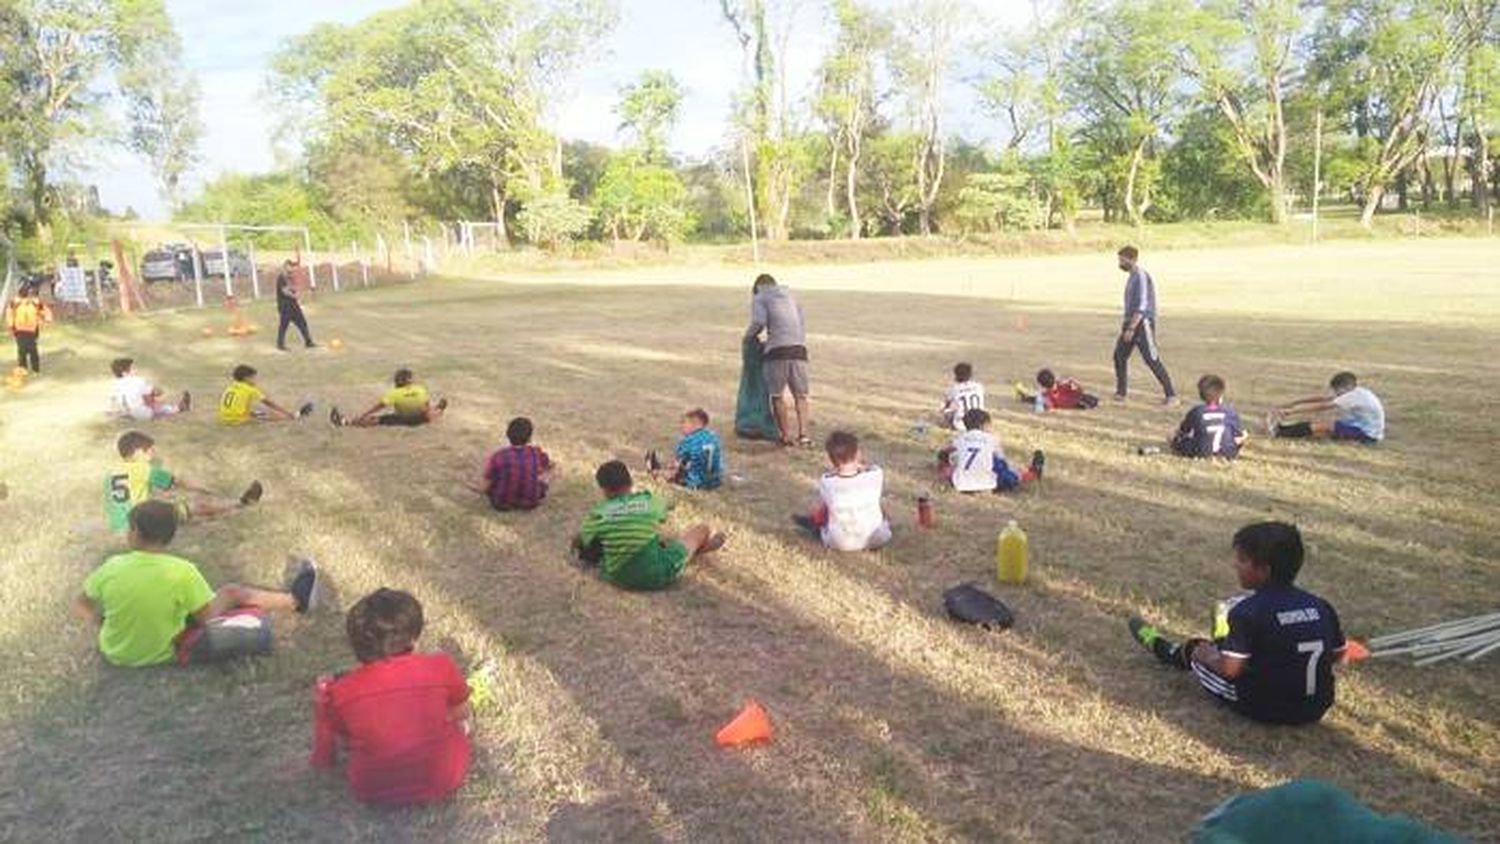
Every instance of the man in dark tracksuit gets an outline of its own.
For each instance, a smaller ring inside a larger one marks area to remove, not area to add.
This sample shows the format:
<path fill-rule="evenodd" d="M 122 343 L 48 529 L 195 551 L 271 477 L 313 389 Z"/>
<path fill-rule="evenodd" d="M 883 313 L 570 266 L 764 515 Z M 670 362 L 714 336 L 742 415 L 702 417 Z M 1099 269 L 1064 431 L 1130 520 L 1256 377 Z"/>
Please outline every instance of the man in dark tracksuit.
<path fill-rule="evenodd" d="M 303 338 L 306 347 L 311 348 L 317 346 L 311 339 L 309 329 L 299 301 L 297 292 L 291 276 L 294 263 L 288 259 L 276 279 L 276 295 L 280 320 L 277 343 L 278 349 L 285 351 L 286 334 L 289 326 L 296 326 Z"/>
<path fill-rule="evenodd" d="M 1173 405 L 1177 403 L 1177 397 L 1169 374 L 1160 356 L 1156 336 L 1156 323 L 1157 307 L 1153 280 L 1149 273 L 1138 266 L 1138 250 L 1131 245 L 1120 249 L 1118 256 L 1118 267 L 1129 274 L 1125 290 L 1123 324 L 1114 350 L 1114 363 L 1116 375 L 1115 400 L 1124 401 L 1127 395 L 1128 379 L 1128 362 L 1134 350 L 1138 348 L 1142 357 L 1164 390 L 1166 404 Z"/>

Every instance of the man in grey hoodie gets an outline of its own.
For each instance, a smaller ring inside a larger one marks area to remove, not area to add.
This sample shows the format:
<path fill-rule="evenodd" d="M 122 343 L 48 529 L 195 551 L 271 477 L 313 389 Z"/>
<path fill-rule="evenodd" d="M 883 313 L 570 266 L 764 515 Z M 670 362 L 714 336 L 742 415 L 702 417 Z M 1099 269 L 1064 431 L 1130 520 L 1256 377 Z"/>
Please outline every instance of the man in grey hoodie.
<path fill-rule="evenodd" d="M 813 445 L 807 433 L 810 422 L 808 360 L 802 307 L 787 289 L 778 285 L 770 274 L 761 274 L 754 281 L 751 320 L 745 336 L 758 340 L 763 331 L 766 336 L 764 346 L 765 378 L 783 445 Z M 797 420 L 794 438 L 789 422 L 789 415 L 785 396 L 788 391 L 792 394 Z"/>

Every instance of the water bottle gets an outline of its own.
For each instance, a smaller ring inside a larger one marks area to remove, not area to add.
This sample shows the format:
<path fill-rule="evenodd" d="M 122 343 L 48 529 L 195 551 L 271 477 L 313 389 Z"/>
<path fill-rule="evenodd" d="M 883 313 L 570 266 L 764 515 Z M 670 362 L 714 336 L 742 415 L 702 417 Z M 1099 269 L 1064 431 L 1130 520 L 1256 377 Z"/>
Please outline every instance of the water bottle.
<path fill-rule="evenodd" d="M 1026 580 L 1028 565 L 1028 539 L 1026 533 L 1021 529 L 1016 520 L 1010 520 L 999 535 L 997 546 L 997 578 L 1002 583 L 1022 583 Z"/>

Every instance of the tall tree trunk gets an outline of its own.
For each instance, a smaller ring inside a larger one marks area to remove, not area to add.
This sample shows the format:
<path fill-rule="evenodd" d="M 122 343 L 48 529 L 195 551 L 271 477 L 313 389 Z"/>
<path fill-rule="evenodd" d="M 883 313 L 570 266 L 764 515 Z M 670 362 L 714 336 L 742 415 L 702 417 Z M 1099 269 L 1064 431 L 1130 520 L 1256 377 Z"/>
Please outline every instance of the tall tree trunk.
<path fill-rule="evenodd" d="M 1488 138 L 1483 126 L 1479 126 L 1476 119 L 1477 148 L 1475 154 L 1473 184 L 1472 189 L 1477 207 L 1481 214 L 1488 215 L 1491 199 L 1489 188 L 1489 149 Z"/>
<path fill-rule="evenodd" d="M 50 223 L 50 209 L 47 203 L 47 165 L 38 155 L 28 155 L 25 160 L 24 175 L 26 194 L 31 206 L 33 224 L 39 232 Z"/>
<path fill-rule="evenodd" d="M 825 204 L 825 216 L 830 222 L 836 217 L 838 210 L 836 206 L 837 184 L 839 180 L 839 169 L 840 147 L 839 139 L 836 134 L 830 138 L 830 157 Z"/>
<path fill-rule="evenodd" d="M 1367 229 L 1372 228 L 1374 218 L 1380 206 L 1386 191 L 1384 184 L 1372 184 L 1367 188 L 1363 206 L 1361 211 L 1360 224 Z"/>
<path fill-rule="evenodd" d="M 1138 227 L 1142 224 L 1141 213 L 1135 203 L 1135 191 L 1138 174 L 1143 161 L 1146 142 L 1143 138 L 1136 146 L 1131 155 L 1124 195 L 1125 209 L 1132 224 Z"/>
<path fill-rule="evenodd" d="M 859 240 L 862 236 L 862 224 L 860 216 L 857 194 L 858 178 L 858 167 L 860 156 L 860 150 L 856 139 L 849 158 L 846 164 L 845 185 L 846 195 L 846 202 L 849 214 L 849 239 Z"/>
<path fill-rule="evenodd" d="M 505 217 L 506 199 L 498 181 L 494 181 L 491 185 L 491 208 L 494 221 L 497 227 L 497 240 L 499 244 L 507 248 L 510 246 L 509 236 Z"/>

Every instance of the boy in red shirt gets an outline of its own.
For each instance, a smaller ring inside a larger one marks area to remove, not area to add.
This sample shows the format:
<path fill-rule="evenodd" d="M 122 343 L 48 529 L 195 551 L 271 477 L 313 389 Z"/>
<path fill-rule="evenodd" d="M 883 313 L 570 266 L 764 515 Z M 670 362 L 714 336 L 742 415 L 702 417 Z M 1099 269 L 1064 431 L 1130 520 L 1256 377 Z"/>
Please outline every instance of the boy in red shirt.
<path fill-rule="evenodd" d="M 1036 374 L 1036 392 L 1028 391 L 1024 385 L 1018 382 L 1015 386 L 1017 397 L 1023 402 L 1037 406 L 1038 413 L 1047 410 L 1080 409 L 1092 409 L 1100 403 L 1096 396 L 1086 393 L 1080 382 L 1071 377 L 1059 379 L 1050 369 L 1043 368 Z"/>
<path fill-rule="evenodd" d="M 470 762 L 468 686 L 456 664 L 445 653 L 420 654 L 413 651 L 424 625 L 421 603 L 408 593 L 382 588 L 358 601 L 347 615 L 346 630 L 361 667 L 340 676 L 319 678 L 315 701 L 315 734 L 311 762 L 316 768 L 333 766 L 338 745 L 347 753 L 346 772 L 356 798 L 364 802 L 392 806 L 422 804 L 446 799 L 462 785 Z"/>

